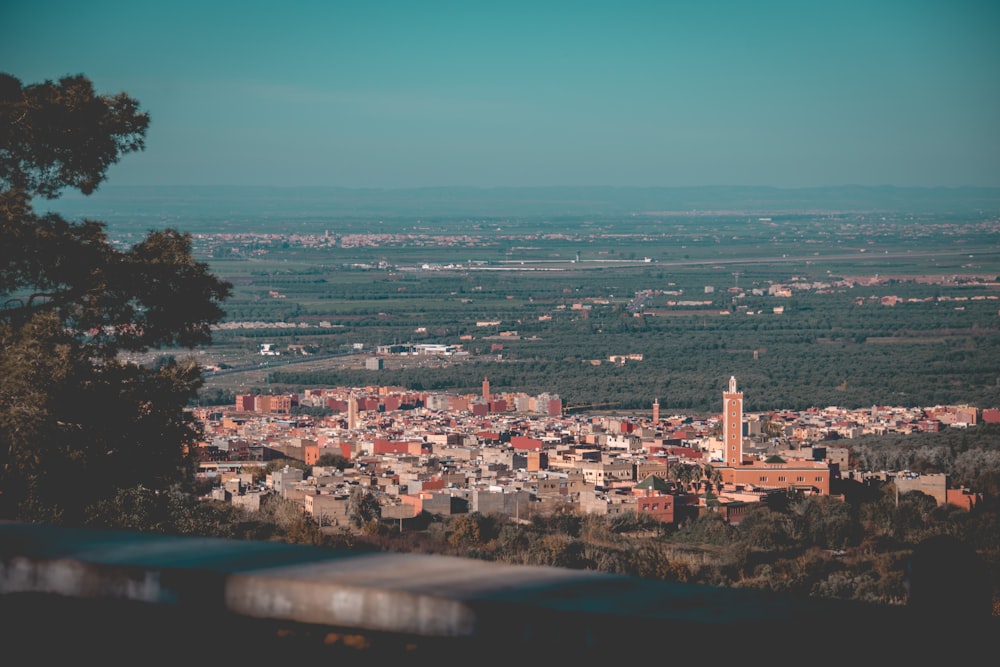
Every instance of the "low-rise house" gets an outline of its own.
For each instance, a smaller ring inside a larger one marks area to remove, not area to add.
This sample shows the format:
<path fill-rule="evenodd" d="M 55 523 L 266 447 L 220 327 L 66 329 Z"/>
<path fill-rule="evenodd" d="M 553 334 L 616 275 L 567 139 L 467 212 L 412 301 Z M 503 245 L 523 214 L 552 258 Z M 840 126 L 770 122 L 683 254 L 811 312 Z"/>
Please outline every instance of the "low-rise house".
<path fill-rule="evenodd" d="M 303 498 L 304 511 L 314 519 L 320 527 L 329 526 L 349 526 L 349 494 L 344 490 L 333 492 L 322 492 L 318 489 L 313 493 L 304 493 Z"/>
<path fill-rule="evenodd" d="M 675 520 L 675 500 L 672 485 L 662 478 L 654 474 L 650 474 L 632 487 L 631 492 L 636 499 L 636 512 L 664 523 L 672 524 Z"/>

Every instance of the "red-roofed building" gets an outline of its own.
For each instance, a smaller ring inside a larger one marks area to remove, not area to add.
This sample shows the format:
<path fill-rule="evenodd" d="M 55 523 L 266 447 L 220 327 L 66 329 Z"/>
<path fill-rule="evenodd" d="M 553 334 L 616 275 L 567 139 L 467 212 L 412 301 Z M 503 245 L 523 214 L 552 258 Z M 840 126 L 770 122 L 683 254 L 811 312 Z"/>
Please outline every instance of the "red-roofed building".
<path fill-rule="evenodd" d="M 420 440 L 391 440 L 384 438 L 375 438 L 373 442 L 373 454 L 377 455 L 386 454 L 407 454 L 419 456 L 424 443 Z"/>
<path fill-rule="evenodd" d="M 636 512 L 664 523 L 673 523 L 675 519 L 675 497 L 670 493 L 672 486 L 660 477 L 650 474 L 642 481 L 632 487 L 631 494 L 637 498 L 636 505 Z"/>
<path fill-rule="evenodd" d="M 669 446 L 663 449 L 661 453 L 670 456 L 675 456 L 682 459 L 697 461 L 701 461 L 704 457 L 703 452 L 697 449 L 687 447 Z"/>
<path fill-rule="evenodd" d="M 513 446 L 515 450 L 541 450 L 543 442 L 539 439 L 533 438 L 526 436 L 512 436 L 509 443 Z"/>
<path fill-rule="evenodd" d="M 429 491 L 440 490 L 446 487 L 445 479 L 438 477 L 433 478 L 421 481 L 421 489 L 424 491 Z"/>
<path fill-rule="evenodd" d="M 982 494 L 974 493 L 966 489 L 946 489 L 946 495 L 947 503 L 969 511 L 982 500 Z"/>

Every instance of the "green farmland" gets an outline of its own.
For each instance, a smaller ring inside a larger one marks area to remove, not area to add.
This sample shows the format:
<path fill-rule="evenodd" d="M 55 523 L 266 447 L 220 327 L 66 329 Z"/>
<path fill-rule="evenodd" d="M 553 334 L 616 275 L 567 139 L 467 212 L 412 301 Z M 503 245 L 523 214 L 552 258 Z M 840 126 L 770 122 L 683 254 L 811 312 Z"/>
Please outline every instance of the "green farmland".
<path fill-rule="evenodd" d="M 422 390 L 474 392 L 487 375 L 496 391 L 557 392 L 567 405 L 600 404 L 630 411 L 647 410 L 656 397 L 667 410 L 711 411 L 728 376 L 739 376 L 750 410 L 827 406 L 974 404 L 986 408 L 1000 403 L 1000 221 L 987 215 L 822 213 L 766 216 L 728 213 L 410 220 L 339 219 L 244 225 L 246 232 L 213 233 L 201 225 L 195 248 L 235 289 L 227 305 L 227 324 L 200 358 L 231 370 L 207 378 L 204 400 L 228 400 L 230 392 L 264 389 L 294 391 L 313 386 L 382 384 Z M 363 363 L 381 344 L 452 344 L 461 355 L 389 357 L 380 371 L 366 370 Z M 262 342 L 281 352 L 281 357 L 260 357 Z"/>

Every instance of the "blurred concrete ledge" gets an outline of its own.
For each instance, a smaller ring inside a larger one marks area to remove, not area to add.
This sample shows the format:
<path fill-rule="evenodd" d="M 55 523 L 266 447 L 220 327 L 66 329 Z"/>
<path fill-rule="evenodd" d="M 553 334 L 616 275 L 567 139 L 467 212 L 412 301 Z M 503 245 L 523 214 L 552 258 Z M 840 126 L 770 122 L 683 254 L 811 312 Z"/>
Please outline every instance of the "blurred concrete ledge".
<path fill-rule="evenodd" d="M 56 659 L 94 653 L 107 662 L 134 660 L 138 651 L 148 655 L 233 659 L 338 657 L 368 661 L 376 656 L 441 658 L 484 656 L 509 659 L 556 651 L 567 659 L 590 663 L 619 659 L 651 651 L 674 657 L 737 658 L 752 647 L 777 642 L 784 654 L 806 651 L 817 657 L 832 644 L 866 645 L 866 656 L 925 655 L 939 644 L 904 608 L 771 594 L 761 591 L 668 583 L 587 571 L 508 565 L 436 555 L 342 552 L 308 546 L 64 528 L 32 524 L 0 523 L 0 606 L 3 647 L 30 650 L 36 657 Z M 997 626 L 949 628 L 950 642 L 964 629 L 966 643 L 994 636 Z M 946 614 L 933 627 L 948 627 Z"/>

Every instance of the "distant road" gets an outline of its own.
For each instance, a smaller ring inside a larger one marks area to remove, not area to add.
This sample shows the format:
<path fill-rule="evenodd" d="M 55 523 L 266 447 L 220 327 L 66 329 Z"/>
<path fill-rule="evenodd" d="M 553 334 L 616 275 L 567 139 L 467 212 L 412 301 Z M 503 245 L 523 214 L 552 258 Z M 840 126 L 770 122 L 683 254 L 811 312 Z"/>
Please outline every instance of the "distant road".
<path fill-rule="evenodd" d="M 677 260 L 659 260 L 647 261 L 643 259 L 627 260 L 584 259 L 578 260 L 548 260 L 544 259 L 508 260 L 499 260 L 495 263 L 509 266 L 509 270 L 517 270 L 520 266 L 525 270 L 532 270 L 533 265 L 555 264 L 574 265 L 581 268 L 596 267 L 604 267 L 611 264 L 621 267 L 648 267 L 652 265 L 663 267 L 711 265 L 811 262 L 822 261 L 874 261 L 961 256 L 981 256 L 994 257 L 998 254 L 994 249 L 971 247 L 963 250 L 902 252 L 853 252 L 847 253 L 798 255 L 734 257 L 726 258 L 713 257 Z M 465 270 L 470 267 L 456 267 Z"/>
<path fill-rule="evenodd" d="M 676 261 L 654 262 L 661 266 L 686 266 L 704 264 L 782 263 L 810 261 L 871 261 L 977 255 L 993 256 L 997 255 L 997 251 L 971 248 L 961 251 L 889 252 L 885 253 L 869 252 L 863 253 L 857 252 L 838 254 L 821 254 L 772 257 L 716 258 L 697 259 Z"/>
<path fill-rule="evenodd" d="M 353 356 L 358 352 L 338 352 L 334 353 L 303 355 L 291 355 L 284 357 L 268 357 L 266 361 L 262 361 L 258 363 L 232 367 L 215 371 L 204 371 L 202 376 L 206 379 L 232 374 L 266 370 L 271 368 L 320 361 L 335 358 Z"/>

